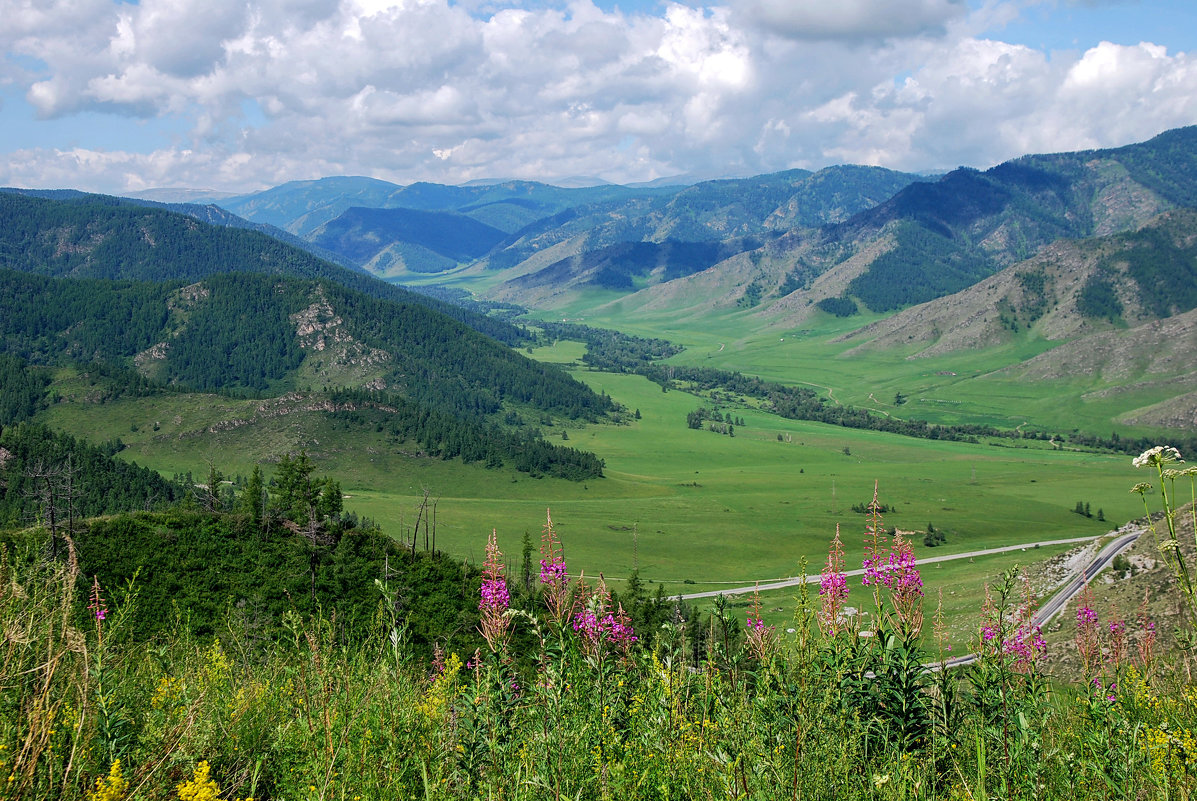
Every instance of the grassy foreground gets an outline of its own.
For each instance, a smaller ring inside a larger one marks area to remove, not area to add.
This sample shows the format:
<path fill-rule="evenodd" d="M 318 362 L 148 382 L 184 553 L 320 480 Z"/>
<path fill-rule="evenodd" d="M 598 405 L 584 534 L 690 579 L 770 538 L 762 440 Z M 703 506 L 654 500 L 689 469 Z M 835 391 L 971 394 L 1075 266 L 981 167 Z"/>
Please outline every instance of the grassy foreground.
<path fill-rule="evenodd" d="M 561 580 L 551 534 L 546 532 L 540 599 L 528 609 L 510 609 L 500 552 L 491 544 L 478 602 L 489 647 L 472 654 L 441 654 L 430 664 L 413 659 L 401 624 L 381 613 L 375 634 L 355 643 L 340 642 L 330 621 L 289 615 L 283 638 L 263 645 L 232 623 L 213 638 L 199 640 L 181 632 L 144 642 L 133 639 L 124 625 L 137 599 L 112 603 L 96 585 L 85 608 L 69 565 L 0 566 L 0 780 L 4 799 L 398 799 L 985 798 L 1188 798 L 1197 785 L 1197 692 L 1168 662 L 1153 655 L 1149 621 L 1092 621 L 1078 614 L 1078 642 L 1092 642 L 1083 672 L 1053 684 L 1038 667 L 1043 650 L 1013 579 L 996 589 L 974 642 L 982 658 L 970 668 L 928 673 L 921 662 L 935 657 L 916 646 L 922 615 L 908 603 L 922 584 L 898 543 L 877 544 L 897 559 L 892 582 L 842 594 L 830 569 L 820 590 L 799 596 L 791 634 L 762 623 L 759 612 L 716 614 L 697 649 L 698 633 L 667 623 L 645 650 L 602 588 Z M 880 624 L 870 633 L 840 613 L 845 599 L 862 596 Z"/>

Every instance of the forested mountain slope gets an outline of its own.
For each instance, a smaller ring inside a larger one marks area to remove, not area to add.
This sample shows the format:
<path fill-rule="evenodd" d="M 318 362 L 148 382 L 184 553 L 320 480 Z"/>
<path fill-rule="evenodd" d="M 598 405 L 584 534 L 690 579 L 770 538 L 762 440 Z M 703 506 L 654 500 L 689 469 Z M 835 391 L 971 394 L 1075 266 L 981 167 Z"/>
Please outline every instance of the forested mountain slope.
<path fill-rule="evenodd" d="M 801 299 L 817 301 L 835 289 L 877 311 L 889 311 L 957 292 L 1061 239 L 1098 236 L 1133 230 L 1166 209 L 1197 206 L 1197 126 L 1167 132 L 1149 141 L 1115 149 L 1021 157 L 983 172 L 959 168 L 935 182 L 913 183 L 882 204 L 814 234 L 795 233 L 765 249 L 766 261 L 775 279 L 781 266 L 789 264 L 778 287 L 781 295 L 800 288 L 815 289 Z M 856 265 L 842 283 L 816 287 L 819 277 L 870 249 L 875 251 Z"/>
<path fill-rule="evenodd" d="M 958 293 L 921 304 L 860 329 L 843 340 L 867 342 L 866 348 L 919 347 L 919 357 L 999 344 L 1029 329 L 1048 340 L 1065 340 L 1115 328 L 1133 327 L 1187 312 L 1197 307 L 1197 210 L 1179 209 L 1156 216 L 1135 231 L 1084 239 L 1062 239 L 1042 249 L 1036 256 L 1015 264 Z"/>
<path fill-rule="evenodd" d="M 880 202 L 920 177 L 873 167 L 841 166 L 814 172 L 795 170 L 745 179 L 710 181 L 679 189 L 666 196 L 578 208 L 527 227 L 481 262 L 489 271 L 508 270 L 511 277 L 489 294 L 494 298 L 534 306 L 551 305 L 588 288 L 635 290 L 663 284 L 704 271 L 724 260 L 770 247 L 769 243 L 796 228 L 804 231 L 847 218 Z M 648 280 L 629 281 L 634 275 Z"/>
<path fill-rule="evenodd" d="M 238 273 L 214 275 L 200 282 L 129 282 L 79 279 L 65 280 L 0 270 L 0 292 L 6 299 L 0 330 L 4 350 L 47 364 L 64 358 L 129 363 L 157 381 L 203 390 L 234 389 L 268 392 L 329 385 L 381 388 L 437 408 L 479 417 L 495 413 L 503 401 L 514 401 L 565 416 L 595 418 L 611 408 L 611 404 L 556 368 L 530 360 L 419 303 L 400 303 L 377 299 L 330 282 Z"/>
<path fill-rule="evenodd" d="M 288 184 L 255 195 L 222 200 L 220 205 L 250 219 L 278 225 L 377 273 L 395 279 L 441 272 L 476 261 L 488 271 L 509 270 L 520 276 L 561 260 L 634 243 L 694 242 L 732 253 L 760 246 L 752 237 L 798 226 L 809 227 L 842 220 L 885 199 L 918 177 L 879 168 L 844 166 L 819 171 L 794 170 L 749 178 L 707 181 L 688 186 L 637 188 L 614 186 L 565 188 L 520 181 L 455 187 L 423 183 L 400 187 L 366 179 L 334 178 Z M 428 231 L 456 224 L 457 247 L 429 245 Z M 682 259 L 672 261 L 667 270 L 674 274 L 689 274 L 710 264 Z M 627 273 L 646 274 L 659 253 L 644 261 L 624 259 Z M 424 230 L 402 224 L 411 219 L 424 219 Z M 507 238 L 495 239 L 490 230 L 503 231 Z M 541 286 L 553 280 L 551 273 L 536 283 Z"/>
<path fill-rule="evenodd" d="M 193 282 L 218 273 L 249 272 L 328 280 L 376 298 L 422 305 L 455 319 L 491 337 L 513 344 L 523 339 L 519 330 L 506 323 L 390 285 L 365 273 L 340 267 L 257 231 L 201 222 L 194 217 L 118 198 L 69 192 L 54 193 L 53 199 L 11 192 L 0 192 L 0 267 L 54 277 Z"/>
<path fill-rule="evenodd" d="M 666 271 L 673 280 L 649 280 L 622 287 L 631 297 L 618 301 L 623 312 L 681 310 L 697 315 L 705 308 L 759 307 L 762 323 L 793 324 L 813 312 L 820 301 L 838 301 L 837 311 L 850 313 L 857 304 L 883 313 L 958 292 L 1064 238 L 1098 236 L 1133 230 L 1163 211 L 1191 206 L 1197 196 L 1197 126 L 1167 132 L 1149 141 L 1114 149 L 1022 157 L 985 171 L 962 168 L 934 180 L 907 181 L 886 199 L 860 191 L 855 197 L 863 202 L 850 214 L 813 222 L 793 215 L 770 215 L 753 235 L 739 241 L 745 249 L 711 266 L 689 262 L 686 269 Z M 541 222 L 521 233 L 521 239 L 485 259 L 487 267 L 511 269 L 510 279 L 487 292 L 505 301 L 550 307 L 579 301 L 587 285 L 611 289 L 582 272 L 573 275 L 576 292 L 563 294 L 564 264 L 588 264 L 582 254 L 635 238 L 664 242 L 666 228 L 651 228 L 655 210 L 629 215 L 610 207 L 607 219 L 582 220 L 577 214 Z M 667 236 L 688 240 L 703 225 L 711 235 L 720 227 L 725 248 L 749 228 L 730 229 L 718 206 L 694 205 L 690 217 L 675 215 Z M 818 180 L 833 187 L 860 173 L 836 168 L 794 181 L 807 189 Z M 625 272 L 648 275 L 653 268 L 650 257 Z M 678 193 L 670 202 L 685 209 L 684 198 L 699 191 L 702 185 Z M 750 193 L 749 185 L 726 182 Z"/>

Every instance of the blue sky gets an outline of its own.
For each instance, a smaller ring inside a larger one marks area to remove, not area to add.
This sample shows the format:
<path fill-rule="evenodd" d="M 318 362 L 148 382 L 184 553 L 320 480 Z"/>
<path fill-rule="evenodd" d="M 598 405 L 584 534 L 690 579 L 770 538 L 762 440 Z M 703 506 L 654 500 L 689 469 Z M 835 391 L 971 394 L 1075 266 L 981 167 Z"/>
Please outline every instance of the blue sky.
<path fill-rule="evenodd" d="M 1121 145 L 1197 120 L 1197 3 L 1187 0 L 730 0 L 722 2 L 633 0 L 289 0 L 0 0 L 0 184 L 129 192 L 170 185 L 243 193 L 290 180 L 337 174 L 368 175 L 401 183 L 424 180 L 452 183 L 499 176 L 553 181 L 580 176 L 627 183 L 675 175 L 737 175 L 851 162 L 908 170 L 985 167 L 1024 153 Z"/>

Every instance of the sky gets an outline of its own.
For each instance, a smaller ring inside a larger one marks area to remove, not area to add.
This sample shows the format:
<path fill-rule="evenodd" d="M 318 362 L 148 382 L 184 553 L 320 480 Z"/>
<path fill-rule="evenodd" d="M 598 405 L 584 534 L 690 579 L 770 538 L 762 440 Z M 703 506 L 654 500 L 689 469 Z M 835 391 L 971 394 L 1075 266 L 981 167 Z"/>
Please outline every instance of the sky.
<path fill-rule="evenodd" d="M 366 175 L 402 184 L 423 180 L 451 184 L 497 178 L 632 183 L 676 176 L 721 177 L 853 163 L 928 173 L 964 165 L 985 168 L 1020 155 L 1123 145 L 1197 121 L 1197 0 L 444 0 L 0 0 L 0 185 L 127 193 L 158 187 L 184 187 L 239 193 L 330 175 Z"/>

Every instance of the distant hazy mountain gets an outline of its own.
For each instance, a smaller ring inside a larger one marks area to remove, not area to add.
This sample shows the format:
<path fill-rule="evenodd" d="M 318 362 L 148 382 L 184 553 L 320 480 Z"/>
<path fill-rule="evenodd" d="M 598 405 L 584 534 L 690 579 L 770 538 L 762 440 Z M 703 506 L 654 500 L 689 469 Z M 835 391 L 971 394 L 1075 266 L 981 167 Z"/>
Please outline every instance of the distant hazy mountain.
<path fill-rule="evenodd" d="M 156 188 L 127 193 L 123 196 L 163 203 L 210 203 L 233 197 L 235 193 L 221 192 L 213 190 L 182 188 Z"/>
<path fill-rule="evenodd" d="M 586 274 L 594 264 L 613 253 L 622 254 L 620 273 L 649 276 L 650 287 L 712 268 L 707 254 L 719 253 L 717 262 L 761 247 L 796 228 L 804 231 L 845 219 L 882 201 L 920 178 L 879 168 L 846 166 L 812 172 L 796 170 L 749 178 L 705 182 L 652 195 L 585 206 L 540 221 L 523 230 L 480 262 L 490 270 L 510 270 L 511 279 L 493 291 L 493 297 L 535 306 L 560 301 L 588 284 L 609 289 L 617 287 L 600 277 L 596 281 Z M 696 248 L 664 247 L 676 242 L 702 244 Z M 645 282 L 625 283 L 618 288 L 628 290 L 645 286 Z M 627 243 L 653 244 L 659 247 L 627 248 Z"/>
<path fill-rule="evenodd" d="M 410 272 L 438 272 L 481 257 L 505 237 L 504 232 L 457 212 L 428 211 L 404 208 L 392 209 L 375 209 L 354 207 L 312 232 L 310 241 L 321 247 L 337 253 L 380 274 L 385 274 L 397 259 Z"/>
<path fill-rule="evenodd" d="M 332 219 L 352 206 L 381 207 L 390 195 L 401 188 L 395 184 L 370 178 L 345 176 L 306 181 L 293 181 L 258 193 L 222 199 L 218 205 L 252 222 L 266 223 L 300 235 Z"/>
<path fill-rule="evenodd" d="M 665 182 L 659 187 L 626 187 L 607 184 L 578 187 L 563 187 L 523 181 L 481 182 L 458 186 L 419 183 L 401 187 L 361 178 L 334 178 L 286 184 L 260 193 L 221 201 L 222 206 L 248 219 L 279 226 L 380 275 L 401 279 L 406 275 L 435 273 L 474 262 L 489 270 L 515 269 L 518 276 L 570 257 L 624 243 L 677 241 L 704 242 L 730 253 L 739 245 L 722 241 L 747 235 L 840 221 L 883 200 L 918 177 L 876 168 L 836 167 L 816 174 L 801 169 L 751 178 L 685 183 Z M 451 254 L 442 246 L 430 246 L 407 228 L 377 214 L 365 220 L 366 209 L 416 209 L 446 215 L 432 226 L 446 231 L 456 221 L 464 245 Z M 493 240 L 461 216 L 506 233 L 506 240 Z M 556 258 L 546 260 L 544 253 L 552 248 Z"/>

